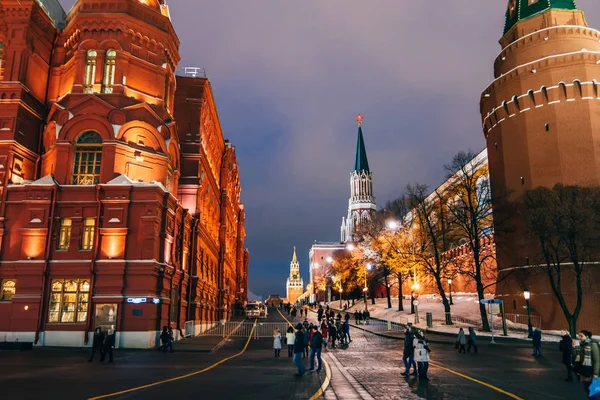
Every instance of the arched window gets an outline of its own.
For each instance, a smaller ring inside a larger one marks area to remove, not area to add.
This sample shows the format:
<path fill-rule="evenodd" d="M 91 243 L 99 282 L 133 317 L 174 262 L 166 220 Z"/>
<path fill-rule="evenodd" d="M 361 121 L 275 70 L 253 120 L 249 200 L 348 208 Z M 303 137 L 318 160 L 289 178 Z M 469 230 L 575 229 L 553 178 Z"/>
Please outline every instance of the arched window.
<path fill-rule="evenodd" d="M 2 42 L 0 42 L 0 81 L 3 80 L 4 76 L 4 43 Z"/>
<path fill-rule="evenodd" d="M 96 62 L 97 52 L 94 50 L 88 50 L 86 55 L 86 59 L 84 81 L 84 93 L 93 93 L 94 84 L 95 80 L 96 66 Z"/>
<path fill-rule="evenodd" d="M 113 48 L 106 51 L 104 73 L 102 91 L 102 93 L 113 93 L 113 88 L 115 76 L 116 60 L 116 52 Z"/>
<path fill-rule="evenodd" d="M 79 135 L 76 142 L 73 166 L 73 173 L 72 184 L 81 185 L 93 185 L 99 182 L 102 153 L 102 140 L 98 133 L 90 130 Z"/>

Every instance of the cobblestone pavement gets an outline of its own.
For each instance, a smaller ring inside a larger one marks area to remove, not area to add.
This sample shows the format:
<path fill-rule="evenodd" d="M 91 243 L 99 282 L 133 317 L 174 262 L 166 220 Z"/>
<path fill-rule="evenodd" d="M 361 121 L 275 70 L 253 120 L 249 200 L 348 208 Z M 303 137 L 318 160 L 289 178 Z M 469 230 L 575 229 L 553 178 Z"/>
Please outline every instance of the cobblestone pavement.
<path fill-rule="evenodd" d="M 332 369 L 332 381 L 324 396 L 326 400 L 335 399 L 472 399 L 498 400 L 503 399 L 586 399 L 581 384 L 577 382 L 563 382 L 566 374 L 557 349 L 548 347 L 545 351 L 545 358 L 532 358 L 530 345 L 517 343 L 491 345 L 486 339 L 480 338 L 479 353 L 459 354 L 451 344 L 432 344 L 431 363 L 429 371 L 430 382 L 421 382 L 415 377 L 400 376 L 404 369 L 402 362 L 403 341 L 385 338 L 353 328 L 351 332 L 353 340 L 349 347 L 330 350 L 325 357 Z"/>

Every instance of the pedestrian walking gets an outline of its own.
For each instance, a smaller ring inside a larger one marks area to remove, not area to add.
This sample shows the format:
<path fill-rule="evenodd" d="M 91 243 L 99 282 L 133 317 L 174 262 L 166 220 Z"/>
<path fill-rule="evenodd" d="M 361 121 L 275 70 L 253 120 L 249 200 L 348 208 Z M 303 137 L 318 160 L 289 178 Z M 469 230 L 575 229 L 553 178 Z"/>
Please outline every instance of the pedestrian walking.
<path fill-rule="evenodd" d="M 159 346 L 158 350 L 163 350 L 165 353 L 170 340 L 170 336 L 168 332 L 168 328 L 167 326 L 163 326 L 162 331 L 160 337 L 161 342 L 161 346 Z"/>
<path fill-rule="evenodd" d="M 405 327 L 405 335 L 403 353 L 403 357 L 402 359 L 405 367 L 405 371 L 400 374 L 404 376 L 413 375 L 417 375 L 417 366 L 414 360 L 414 334 L 409 327 Z M 410 373 L 410 369 L 411 365 L 413 367 L 413 371 L 414 372 Z"/>
<path fill-rule="evenodd" d="M 532 341 L 533 347 L 533 352 L 532 356 L 536 356 L 543 357 L 542 352 L 542 333 L 540 329 L 536 328 L 533 333 L 533 337 Z"/>
<path fill-rule="evenodd" d="M 323 345 L 325 349 L 325 351 L 327 351 L 328 333 L 328 327 L 326 323 L 324 321 L 321 325 L 321 329 L 323 338 Z"/>
<path fill-rule="evenodd" d="M 425 381 L 429 381 L 427 374 L 429 366 L 430 356 L 429 357 L 430 350 L 427 342 L 422 335 L 418 335 L 417 344 L 415 348 L 415 354 L 414 356 L 418 366 L 418 376 L 420 380 Z"/>
<path fill-rule="evenodd" d="M 286 341 L 288 349 L 288 358 L 292 358 L 294 353 L 294 338 L 295 340 L 294 330 L 292 326 L 289 326 L 287 330 L 286 337 Z"/>
<path fill-rule="evenodd" d="M 282 344 L 281 341 L 281 334 L 278 328 L 275 328 L 273 335 L 274 340 L 273 343 L 274 354 L 276 358 L 280 357 L 281 348 Z"/>
<path fill-rule="evenodd" d="M 319 331 L 317 326 L 313 327 L 314 331 L 310 345 L 310 371 L 314 371 L 314 366 L 315 368 L 314 361 L 316 355 L 318 362 L 317 368 L 317 372 L 320 372 L 322 368 L 322 361 L 321 357 L 322 347 L 324 339 L 322 334 Z"/>
<path fill-rule="evenodd" d="M 319 307 L 317 313 L 318 318 L 318 322 L 321 322 L 322 316 L 323 318 L 323 313 L 324 311 L 322 305 L 319 305 Z"/>
<path fill-rule="evenodd" d="M 466 350 L 465 346 L 467 342 L 466 336 L 462 327 L 459 330 L 457 341 L 458 348 L 460 353 L 466 354 Z"/>
<path fill-rule="evenodd" d="M 308 358 L 309 356 L 310 333 L 310 332 L 303 324 L 303 328 L 302 332 L 304 336 L 304 345 L 303 358 Z"/>
<path fill-rule="evenodd" d="M 581 330 L 578 335 L 580 342 L 580 357 L 579 361 L 575 366 L 575 370 L 580 376 L 583 386 L 585 392 L 588 397 L 593 400 L 600 400 L 600 395 L 599 394 L 590 397 L 590 388 L 592 381 L 597 380 L 600 374 L 600 349 L 598 343 L 592 339 L 592 333 L 587 330 Z"/>
<path fill-rule="evenodd" d="M 469 327 L 468 330 L 469 331 L 468 342 L 467 352 L 471 352 L 470 351 L 473 346 L 475 354 L 476 353 L 478 353 L 477 340 L 477 336 L 475 332 L 473 327 Z"/>
<path fill-rule="evenodd" d="M 344 332 L 348 343 L 352 342 L 352 341 L 350 333 L 350 328 L 349 321 L 346 321 L 344 325 Z"/>
<path fill-rule="evenodd" d="M 369 325 L 370 317 L 370 313 L 367 308 L 363 314 L 366 326 L 367 325 Z"/>
<path fill-rule="evenodd" d="M 97 327 L 94 332 L 91 355 L 89 360 L 87 361 L 92 362 L 93 362 L 94 356 L 96 352 L 100 352 L 100 357 L 102 360 L 103 356 L 104 334 L 102 331 L 101 327 Z"/>
<path fill-rule="evenodd" d="M 335 342 L 337 338 L 337 330 L 335 326 L 330 320 L 328 327 L 328 331 L 329 341 L 331 345 L 331 348 L 334 349 L 336 348 Z"/>
<path fill-rule="evenodd" d="M 304 351 L 304 335 L 302 331 L 303 328 L 301 324 L 298 323 L 295 328 L 296 330 L 294 340 L 294 355 L 293 359 L 295 364 L 297 368 L 297 372 L 296 376 L 300 377 L 304 374 L 305 370 L 302 359 L 302 355 Z"/>
<path fill-rule="evenodd" d="M 304 310 L 301 306 L 300 308 L 300 316 L 302 319 L 304 311 Z"/>
<path fill-rule="evenodd" d="M 569 382 L 573 380 L 572 372 L 573 358 L 573 341 L 568 331 L 563 331 L 562 334 L 561 340 L 559 344 L 559 349 L 562 354 L 562 363 L 566 366 L 567 372 L 567 378 L 564 380 Z"/>
<path fill-rule="evenodd" d="M 167 346 L 171 354 L 172 353 L 175 351 L 173 350 L 174 336 L 173 331 L 171 327 L 168 327 L 168 342 Z"/>
<path fill-rule="evenodd" d="M 110 328 L 108 331 L 106 336 L 104 340 L 103 351 L 100 361 L 103 361 L 107 353 L 109 356 L 109 362 L 112 363 L 113 361 L 113 354 L 112 350 L 115 345 L 116 341 L 115 340 L 115 333 L 114 329 Z"/>

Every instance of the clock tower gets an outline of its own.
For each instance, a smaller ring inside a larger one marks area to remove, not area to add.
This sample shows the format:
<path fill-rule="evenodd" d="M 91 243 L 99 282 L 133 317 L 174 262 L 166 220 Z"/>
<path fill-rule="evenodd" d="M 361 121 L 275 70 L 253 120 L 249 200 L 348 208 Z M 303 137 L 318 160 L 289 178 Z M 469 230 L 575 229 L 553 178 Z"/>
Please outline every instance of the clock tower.
<path fill-rule="evenodd" d="M 300 277 L 299 264 L 296 254 L 296 248 L 294 245 L 293 255 L 292 260 L 290 264 L 290 274 L 287 280 L 286 288 L 287 290 L 287 301 L 292 304 L 296 302 L 296 300 L 303 292 L 303 281 Z"/>

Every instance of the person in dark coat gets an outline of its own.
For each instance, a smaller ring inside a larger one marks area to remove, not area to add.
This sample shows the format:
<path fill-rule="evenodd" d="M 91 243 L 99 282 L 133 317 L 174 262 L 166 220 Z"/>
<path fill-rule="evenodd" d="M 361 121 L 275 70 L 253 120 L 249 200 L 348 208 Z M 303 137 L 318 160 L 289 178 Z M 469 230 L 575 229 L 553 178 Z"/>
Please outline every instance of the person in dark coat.
<path fill-rule="evenodd" d="M 106 355 L 107 353 L 109 357 L 109 362 L 113 362 L 113 351 L 112 353 L 113 347 L 114 347 L 116 342 L 115 337 L 115 333 L 114 329 L 110 328 L 108 331 L 106 336 L 104 340 L 103 350 L 103 354 L 100 360 L 101 361 L 103 361 Z"/>
<path fill-rule="evenodd" d="M 170 335 L 168 331 L 168 327 L 167 326 L 163 326 L 160 338 L 162 344 L 159 348 L 159 350 L 162 349 L 165 353 L 170 341 Z"/>
<path fill-rule="evenodd" d="M 310 367 L 309 371 L 314 371 L 314 359 L 316 355 L 318 362 L 317 372 L 320 372 L 322 368 L 322 361 L 321 356 L 323 341 L 324 340 L 323 335 L 319 331 L 317 326 L 315 326 L 310 346 Z"/>
<path fill-rule="evenodd" d="M 533 352 L 532 356 L 536 356 L 543 357 L 542 352 L 542 341 L 541 343 L 542 334 L 541 330 L 537 327 L 533 333 L 533 338 L 532 342 L 533 346 Z"/>
<path fill-rule="evenodd" d="M 94 356 L 97 350 L 100 354 L 100 358 L 103 359 L 103 354 L 104 334 L 101 328 L 97 327 L 95 330 L 93 338 L 92 351 L 89 361 L 89 362 L 93 362 Z"/>
<path fill-rule="evenodd" d="M 320 322 L 323 316 L 323 312 L 324 312 L 323 308 L 320 304 L 319 307 L 319 308 L 317 312 L 318 317 L 318 321 Z"/>
<path fill-rule="evenodd" d="M 564 330 L 562 335 L 561 340 L 559 344 L 559 349 L 562 354 L 562 363 L 566 366 L 567 372 L 567 377 L 564 381 L 572 381 L 573 379 L 572 373 L 573 355 L 573 341 L 569 333 Z"/>
<path fill-rule="evenodd" d="M 468 343 L 467 352 L 471 352 L 470 351 L 473 346 L 475 353 L 478 353 L 477 340 L 477 336 L 475 332 L 473 327 L 469 327 L 468 330 L 468 334 L 467 341 Z"/>
<path fill-rule="evenodd" d="M 296 328 L 294 344 L 294 356 L 293 361 L 297 368 L 297 372 L 296 376 L 301 376 L 304 374 L 305 370 L 302 359 L 302 356 L 304 352 L 304 346 L 305 348 L 304 339 L 303 328 L 302 324 L 298 323 L 295 328 Z"/>
<path fill-rule="evenodd" d="M 414 338 L 414 335 L 408 327 L 405 330 L 405 334 L 403 354 L 403 362 L 405 367 L 405 371 L 400 375 L 406 376 L 410 374 L 410 370 L 411 364 L 413 367 L 413 373 L 409 375 L 416 375 L 417 375 L 417 366 L 414 360 L 414 346 L 413 342 Z"/>

